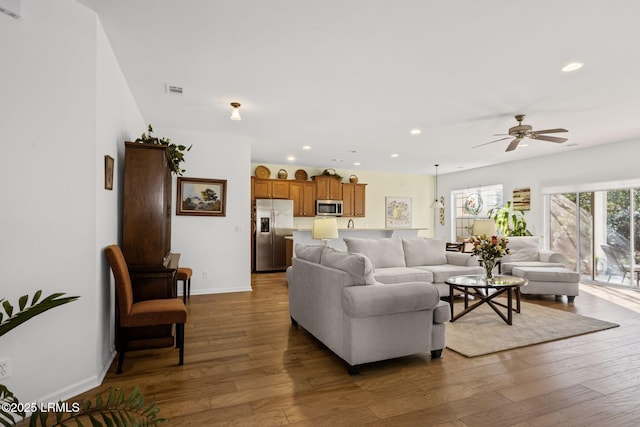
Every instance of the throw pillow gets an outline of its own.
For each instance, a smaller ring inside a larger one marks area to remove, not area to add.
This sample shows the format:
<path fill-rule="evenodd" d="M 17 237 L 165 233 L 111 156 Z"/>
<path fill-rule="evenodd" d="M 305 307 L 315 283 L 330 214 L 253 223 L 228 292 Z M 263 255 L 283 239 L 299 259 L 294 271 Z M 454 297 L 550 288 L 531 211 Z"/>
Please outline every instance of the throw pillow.
<path fill-rule="evenodd" d="M 352 253 L 359 253 L 364 255 L 370 260 L 373 265 L 374 269 L 392 267 L 406 267 L 402 240 L 399 238 L 366 239 L 360 238 L 344 238 L 348 251 Z"/>
<path fill-rule="evenodd" d="M 447 264 L 446 249 L 446 242 L 440 239 L 426 238 L 403 238 L 402 242 L 405 256 L 406 266 L 410 267 L 415 266 L 419 266 L 440 265 Z"/>
<path fill-rule="evenodd" d="M 325 248 L 322 253 L 321 264 L 326 266 L 344 271 L 350 274 L 354 285 L 370 285 L 376 283 L 373 273 L 373 267 L 371 261 L 365 256 L 361 254 L 354 254 L 346 252 L 338 251 L 332 248 Z"/>
<path fill-rule="evenodd" d="M 513 237 L 509 237 L 507 246 L 509 249 L 509 254 L 512 262 L 535 261 L 539 261 L 539 253 L 541 238 L 538 236 L 515 236 Z"/>
<path fill-rule="evenodd" d="M 297 243 L 295 249 L 295 257 L 311 262 L 320 264 L 321 257 L 324 246 L 320 245 L 304 245 Z"/>

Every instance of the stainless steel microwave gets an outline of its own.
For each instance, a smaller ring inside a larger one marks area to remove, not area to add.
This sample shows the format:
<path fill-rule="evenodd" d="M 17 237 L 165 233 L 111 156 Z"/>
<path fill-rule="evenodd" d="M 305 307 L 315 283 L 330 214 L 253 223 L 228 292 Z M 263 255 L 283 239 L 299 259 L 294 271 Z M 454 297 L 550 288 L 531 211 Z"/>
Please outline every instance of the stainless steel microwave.
<path fill-rule="evenodd" d="M 316 200 L 316 216 L 342 216 L 343 210 L 343 200 Z"/>

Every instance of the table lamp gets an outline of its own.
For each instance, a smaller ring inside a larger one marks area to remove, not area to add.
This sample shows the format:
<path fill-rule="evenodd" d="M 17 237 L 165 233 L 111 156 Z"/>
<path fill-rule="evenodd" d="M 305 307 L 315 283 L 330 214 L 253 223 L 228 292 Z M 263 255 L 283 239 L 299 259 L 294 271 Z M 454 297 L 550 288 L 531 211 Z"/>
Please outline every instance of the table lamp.
<path fill-rule="evenodd" d="M 316 218 L 313 220 L 312 231 L 312 238 L 322 240 L 323 245 L 327 246 L 329 239 L 334 239 L 340 237 L 338 236 L 337 219 L 334 217 L 327 218 Z"/>
<path fill-rule="evenodd" d="M 477 236 L 482 235 L 486 235 L 490 237 L 496 235 L 496 231 L 495 222 L 490 219 L 475 219 L 473 226 L 472 235 Z"/>

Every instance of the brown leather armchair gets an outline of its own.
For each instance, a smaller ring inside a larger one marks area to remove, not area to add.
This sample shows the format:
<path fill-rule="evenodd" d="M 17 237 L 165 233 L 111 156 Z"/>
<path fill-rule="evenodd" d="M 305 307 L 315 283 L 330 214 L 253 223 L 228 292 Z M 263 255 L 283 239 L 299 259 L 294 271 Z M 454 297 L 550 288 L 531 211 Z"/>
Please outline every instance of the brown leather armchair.
<path fill-rule="evenodd" d="M 118 303 L 119 315 L 117 319 L 119 352 L 120 350 L 117 373 L 122 373 L 122 367 L 127 346 L 128 329 L 135 327 L 172 324 L 176 324 L 176 346 L 179 350 L 179 365 L 183 365 L 184 359 L 184 328 L 187 318 L 187 311 L 183 302 L 178 298 L 146 300 L 134 303 L 131 281 L 127 265 L 121 250 L 117 245 L 111 245 L 104 250 L 115 278 L 116 295 Z"/>

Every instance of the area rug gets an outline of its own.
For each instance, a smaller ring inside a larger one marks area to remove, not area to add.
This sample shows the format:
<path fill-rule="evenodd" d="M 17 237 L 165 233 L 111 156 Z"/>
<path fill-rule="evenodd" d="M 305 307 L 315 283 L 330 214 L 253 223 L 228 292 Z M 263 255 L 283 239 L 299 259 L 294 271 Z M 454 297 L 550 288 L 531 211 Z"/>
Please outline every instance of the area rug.
<path fill-rule="evenodd" d="M 516 348 L 580 335 L 617 327 L 617 324 L 530 303 L 522 302 L 521 313 L 513 313 L 513 325 L 507 325 L 486 303 L 457 320 L 446 325 L 446 347 L 467 357 L 473 357 Z M 456 304 L 456 313 L 460 312 L 462 308 L 461 304 Z"/>

